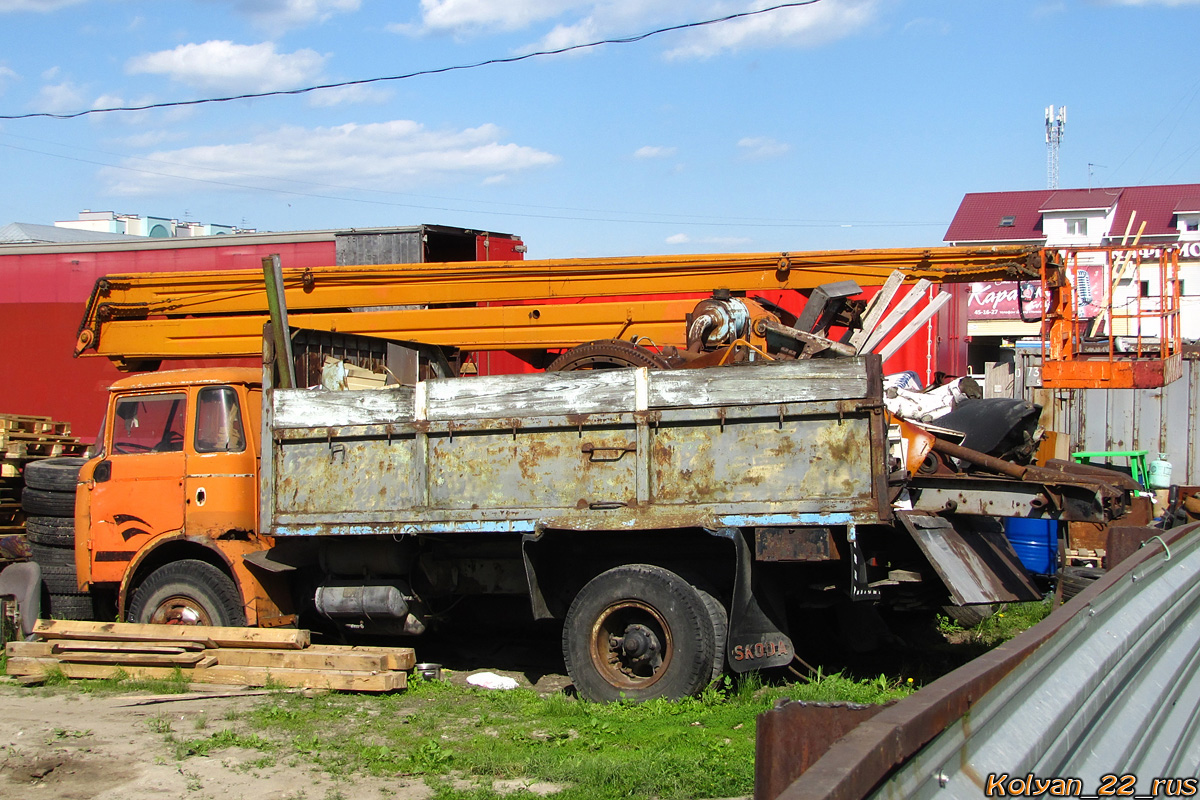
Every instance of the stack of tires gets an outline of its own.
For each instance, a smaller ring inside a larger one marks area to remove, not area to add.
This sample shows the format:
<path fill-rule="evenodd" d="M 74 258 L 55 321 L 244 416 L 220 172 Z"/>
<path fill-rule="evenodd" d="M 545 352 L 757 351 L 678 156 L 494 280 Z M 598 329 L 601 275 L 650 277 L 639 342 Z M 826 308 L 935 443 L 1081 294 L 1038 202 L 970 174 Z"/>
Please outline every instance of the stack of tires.
<path fill-rule="evenodd" d="M 75 531 L 74 524 L 75 490 L 78 473 L 86 459 L 78 457 L 64 457 L 29 462 L 24 469 L 25 486 L 22 492 L 22 508 L 26 515 L 26 534 L 33 560 L 40 566 L 43 578 L 42 618 L 50 618 L 80 620 L 92 618 L 93 606 L 90 594 L 78 592 L 74 552 Z"/>

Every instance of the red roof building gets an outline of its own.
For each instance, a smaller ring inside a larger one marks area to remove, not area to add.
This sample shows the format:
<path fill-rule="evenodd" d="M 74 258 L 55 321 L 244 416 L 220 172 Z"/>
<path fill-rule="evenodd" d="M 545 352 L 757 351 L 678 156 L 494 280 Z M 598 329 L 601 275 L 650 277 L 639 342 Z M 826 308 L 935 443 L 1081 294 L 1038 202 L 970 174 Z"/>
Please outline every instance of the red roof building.
<path fill-rule="evenodd" d="M 1178 248 L 1182 302 L 1182 332 L 1185 339 L 1200 339 L 1200 184 L 1168 185 L 972 193 L 965 195 L 943 239 L 950 245 L 1017 244 L 1075 247 L 1132 245 L 1144 249 L 1147 257 L 1167 244 Z M 969 284 L 967 302 L 968 335 L 977 349 L 988 349 L 1007 339 L 1038 335 L 1038 322 L 1022 322 L 1018 294 L 1032 307 L 1036 288 L 1026 284 L 997 282 Z M 1143 276 L 1142 285 L 1129 289 L 1151 297 L 1159 292 L 1155 276 Z M 1096 292 L 1108 290 L 1098 286 Z"/>

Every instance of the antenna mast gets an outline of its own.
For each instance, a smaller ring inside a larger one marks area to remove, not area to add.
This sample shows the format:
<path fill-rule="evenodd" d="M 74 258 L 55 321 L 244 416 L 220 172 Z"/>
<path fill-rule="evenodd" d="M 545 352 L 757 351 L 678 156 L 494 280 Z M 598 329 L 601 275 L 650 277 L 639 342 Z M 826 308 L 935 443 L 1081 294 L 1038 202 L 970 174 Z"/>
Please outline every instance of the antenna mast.
<path fill-rule="evenodd" d="M 1045 116 L 1047 153 L 1047 189 L 1057 189 L 1059 185 L 1059 147 L 1064 133 L 1067 108 L 1063 106 L 1057 109 L 1052 105 L 1047 107 Z"/>

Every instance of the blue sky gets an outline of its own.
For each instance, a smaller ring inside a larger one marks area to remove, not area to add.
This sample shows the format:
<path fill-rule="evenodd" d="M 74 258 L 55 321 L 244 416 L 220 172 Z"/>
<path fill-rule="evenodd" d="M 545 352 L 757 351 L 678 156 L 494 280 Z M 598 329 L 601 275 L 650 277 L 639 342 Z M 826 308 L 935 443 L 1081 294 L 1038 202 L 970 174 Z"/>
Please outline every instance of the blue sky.
<path fill-rule="evenodd" d="M 1092 1 L 822 0 L 811 5 L 576 53 L 309 94 L 65 119 L 0 119 L 0 224 L 73 219 L 84 208 L 284 230 L 432 223 L 518 233 L 534 258 L 636 254 L 938 245 L 964 192 L 1046 188 L 1045 106 L 1068 106 L 1060 172 L 1061 187 L 1200 182 L 1200 2 L 1193 0 Z M 0 0 L 0 115 L 77 111 L 287 89 L 442 68 L 648 31 L 775 5 L 744 0 L 432 0 L 385 3 L 368 0 L 184 0 L 174 3 L 102 0 Z"/>

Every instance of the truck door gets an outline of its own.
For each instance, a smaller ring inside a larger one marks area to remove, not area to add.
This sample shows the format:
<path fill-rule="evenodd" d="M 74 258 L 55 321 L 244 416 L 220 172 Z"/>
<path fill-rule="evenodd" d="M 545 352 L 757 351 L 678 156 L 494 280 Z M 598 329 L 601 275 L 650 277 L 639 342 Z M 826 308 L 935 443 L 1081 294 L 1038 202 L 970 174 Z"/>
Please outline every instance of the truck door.
<path fill-rule="evenodd" d="M 186 465 L 184 446 L 187 412 L 187 394 L 182 391 L 133 394 L 116 398 L 108 424 L 104 460 L 96 465 L 89 488 L 91 577 L 94 582 L 120 581 L 130 561 L 138 551 L 158 535 L 181 530 L 184 517 L 184 480 Z"/>
<path fill-rule="evenodd" d="M 256 453 L 249 439 L 238 389 L 232 386 L 205 386 L 197 391 L 192 447 L 189 453 L 184 488 L 185 530 L 189 536 L 219 537 L 232 531 L 252 532 L 256 530 L 257 494 Z"/>

